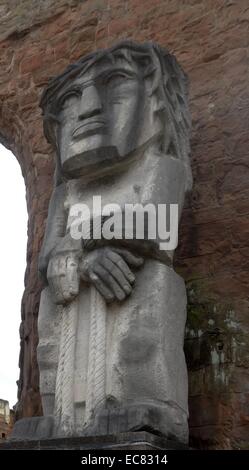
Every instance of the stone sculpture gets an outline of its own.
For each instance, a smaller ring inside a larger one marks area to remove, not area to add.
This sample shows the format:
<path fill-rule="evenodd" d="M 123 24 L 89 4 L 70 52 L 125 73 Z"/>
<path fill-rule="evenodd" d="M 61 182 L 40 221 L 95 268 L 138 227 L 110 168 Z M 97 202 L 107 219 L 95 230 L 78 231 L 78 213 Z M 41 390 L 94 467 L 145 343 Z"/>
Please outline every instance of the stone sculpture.
<path fill-rule="evenodd" d="M 40 258 L 40 269 L 47 283 L 41 297 L 38 325 L 39 333 L 38 360 L 40 371 L 40 387 L 44 417 L 24 419 L 17 423 L 13 436 L 21 435 L 28 438 L 110 434 L 129 431 L 149 430 L 184 443 L 188 440 L 187 374 L 183 349 L 183 343 L 186 314 L 186 298 L 184 282 L 174 271 L 172 265 L 173 251 L 161 251 L 157 241 L 131 239 L 95 240 L 91 232 L 90 239 L 74 240 L 70 233 L 70 208 L 75 204 L 83 202 L 92 208 L 92 195 L 101 195 L 103 203 L 117 203 L 123 208 L 126 203 L 178 204 L 180 216 L 186 192 L 191 189 L 192 182 L 189 161 L 189 142 L 190 120 L 187 102 L 187 82 L 185 74 L 173 56 L 153 43 L 140 44 L 130 41 L 124 41 L 109 49 L 94 52 L 67 68 L 64 73 L 50 82 L 41 99 L 46 137 L 56 150 L 57 158 L 54 190 L 51 198 L 45 236 Z"/>

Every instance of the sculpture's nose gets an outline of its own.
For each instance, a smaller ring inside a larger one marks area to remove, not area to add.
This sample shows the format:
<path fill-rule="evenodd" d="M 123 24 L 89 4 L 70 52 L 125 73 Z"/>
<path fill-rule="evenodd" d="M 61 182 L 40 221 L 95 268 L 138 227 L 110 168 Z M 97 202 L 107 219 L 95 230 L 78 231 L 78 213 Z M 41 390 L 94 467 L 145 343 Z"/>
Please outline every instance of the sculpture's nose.
<path fill-rule="evenodd" d="M 91 117 L 102 112 L 102 106 L 98 91 L 94 85 L 91 85 L 86 87 L 83 91 L 81 99 L 80 107 L 78 117 L 79 120 L 85 119 L 89 117 Z"/>

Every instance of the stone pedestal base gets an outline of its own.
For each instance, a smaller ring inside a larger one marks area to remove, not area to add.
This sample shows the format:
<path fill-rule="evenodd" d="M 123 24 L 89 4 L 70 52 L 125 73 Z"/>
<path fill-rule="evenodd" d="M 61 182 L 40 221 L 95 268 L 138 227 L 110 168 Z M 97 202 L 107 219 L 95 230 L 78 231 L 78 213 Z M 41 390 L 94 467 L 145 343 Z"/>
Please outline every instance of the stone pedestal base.
<path fill-rule="evenodd" d="M 189 448 L 175 441 L 171 441 L 147 432 L 130 432 L 115 435 L 111 435 L 91 437 L 83 437 L 61 438 L 23 441 L 19 440 L 10 440 L 0 445 L 0 450 L 84 450 L 159 450 L 186 450 Z"/>

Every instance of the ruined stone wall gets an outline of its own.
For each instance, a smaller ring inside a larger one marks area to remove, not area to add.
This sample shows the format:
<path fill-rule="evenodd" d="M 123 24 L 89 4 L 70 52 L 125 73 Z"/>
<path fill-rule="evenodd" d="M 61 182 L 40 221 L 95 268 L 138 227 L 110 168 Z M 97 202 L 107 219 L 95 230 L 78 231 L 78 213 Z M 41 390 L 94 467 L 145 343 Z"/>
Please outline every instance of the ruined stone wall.
<path fill-rule="evenodd" d="M 14 422 L 14 411 L 9 409 L 9 402 L 5 400 L 1 399 L 0 400 L 0 443 L 4 441 L 10 434 L 12 430 Z"/>
<path fill-rule="evenodd" d="M 177 56 L 190 78 L 190 99 L 193 122 L 192 151 L 192 166 L 194 178 L 194 189 L 185 209 L 181 225 L 180 244 L 176 262 L 178 271 L 187 281 L 189 299 L 186 347 L 190 386 L 190 427 L 192 444 L 204 448 L 249 448 L 249 322 L 248 318 L 249 252 L 249 188 L 248 184 L 249 104 L 248 48 L 249 40 L 249 0 L 9 0 L 0 2 L 0 140 L 13 151 L 21 166 L 27 189 L 27 205 L 29 214 L 27 264 L 22 310 L 19 394 L 18 416 L 37 415 L 41 413 L 36 355 L 37 337 L 37 315 L 41 285 L 37 275 L 37 257 L 42 240 L 52 182 L 53 166 L 52 150 L 43 137 L 41 114 L 38 106 L 39 96 L 48 79 L 62 71 L 68 63 L 93 50 L 110 45 L 121 38 L 132 38 L 139 41 L 153 40 L 166 47 Z M 11 175 L 2 175 L 9 180 L 11 186 Z"/>

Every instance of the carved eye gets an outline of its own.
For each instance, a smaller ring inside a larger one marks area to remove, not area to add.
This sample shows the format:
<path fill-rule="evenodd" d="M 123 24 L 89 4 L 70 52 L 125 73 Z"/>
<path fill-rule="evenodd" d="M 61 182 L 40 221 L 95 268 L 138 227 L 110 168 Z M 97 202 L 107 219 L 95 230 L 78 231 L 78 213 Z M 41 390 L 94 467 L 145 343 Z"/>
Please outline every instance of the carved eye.
<path fill-rule="evenodd" d="M 77 99 L 80 95 L 80 90 L 76 89 L 72 89 L 67 92 L 59 99 L 58 106 L 59 110 L 64 110 L 68 108 L 69 108 L 73 101 Z"/>
<path fill-rule="evenodd" d="M 110 87 L 114 87 L 122 85 L 126 83 L 127 81 L 128 80 L 133 78 L 124 72 L 116 72 L 111 74 L 106 78 L 106 84 L 112 86 Z"/>

